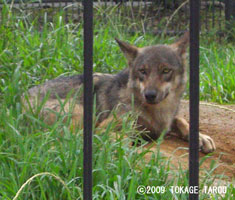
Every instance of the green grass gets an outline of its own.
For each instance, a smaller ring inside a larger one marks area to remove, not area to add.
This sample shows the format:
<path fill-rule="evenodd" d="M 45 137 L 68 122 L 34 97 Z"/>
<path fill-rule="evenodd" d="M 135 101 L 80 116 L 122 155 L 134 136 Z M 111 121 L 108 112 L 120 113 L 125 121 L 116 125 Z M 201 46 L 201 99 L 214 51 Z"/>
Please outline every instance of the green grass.
<path fill-rule="evenodd" d="M 235 78 L 234 80 L 235 74 L 235 49 L 233 44 L 221 45 L 215 44 L 217 43 L 212 44 L 202 45 L 200 49 L 201 53 L 200 65 L 201 73 L 201 80 L 200 85 L 201 99 L 221 103 L 235 103 Z"/>
<path fill-rule="evenodd" d="M 61 115 L 57 122 L 52 126 L 47 126 L 37 114 L 23 113 L 20 98 L 23 92 L 34 85 L 42 83 L 46 80 L 62 75 L 69 75 L 83 72 L 83 35 L 82 24 L 64 23 L 63 17 L 55 16 L 53 23 L 45 23 L 38 32 L 37 19 L 33 20 L 29 18 L 15 16 L 5 7 L 2 11 L 2 22 L 0 26 L 0 153 L 0 199 L 12 199 L 23 183 L 36 174 L 43 172 L 49 172 L 55 174 L 65 181 L 69 191 L 56 179 L 47 175 L 41 176 L 36 178 L 24 188 L 18 199 L 82 199 L 83 150 L 82 129 L 69 130 L 70 119 L 65 124 L 61 122 L 65 116 Z M 105 130 L 94 130 L 100 134 L 94 135 L 93 156 L 93 193 L 94 199 L 150 199 L 187 199 L 187 194 L 172 194 L 168 188 L 175 185 L 184 186 L 188 185 L 188 170 L 170 170 L 171 165 L 170 160 L 166 158 L 158 150 L 153 154 L 150 163 L 143 158 L 149 150 L 143 149 L 141 154 L 136 152 L 142 147 L 129 147 L 130 139 L 123 139 L 124 135 L 133 133 L 132 127 L 134 119 L 127 114 L 123 119 L 122 129 L 118 131 L 115 130 L 115 122 L 110 124 Z M 114 40 L 115 37 L 128 41 L 139 46 L 173 42 L 176 38 L 170 37 L 164 38 L 145 33 L 141 30 L 135 33 L 128 33 L 132 26 L 136 25 L 136 22 L 117 16 L 113 16 L 111 10 L 105 23 L 97 19 L 94 24 L 94 71 L 115 73 L 126 67 L 126 62 Z M 235 67 L 234 44 L 226 42 L 218 43 L 203 36 L 201 43 L 201 86 L 201 99 L 221 103 L 235 103 Z M 158 194 L 141 196 L 136 191 L 138 185 L 165 186 L 167 191 L 162 195 Z M 212 163 L 211 170 L 207 171 L 206 175 L 201 177 L 200 187 L 212 184 L 215 177 L 211 175 L 216 164 Z M 232 185 L 228 186 L 228 192 L 223 198 L 218 195 L 211 197 L 205 194 L 201 194 L 201 199 L 231 199 L 235 192 Z M 119 136 L 114 143 L 109 136 L 114 130 Z M 216 178 L 227 178 L 222 175 Z M 124 21 L 130 25 L 125 26 Z"/>

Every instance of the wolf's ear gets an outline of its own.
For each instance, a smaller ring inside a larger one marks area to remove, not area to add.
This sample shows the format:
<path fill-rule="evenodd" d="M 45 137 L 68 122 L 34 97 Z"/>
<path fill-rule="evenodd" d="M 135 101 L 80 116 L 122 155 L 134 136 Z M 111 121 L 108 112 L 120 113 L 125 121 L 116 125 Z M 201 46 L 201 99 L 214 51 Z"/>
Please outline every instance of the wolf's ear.
<path fill-rule="evenodd" d="M 134 61 L 134 60 L 136 57 L 138 53 L 138 49 L 137 47 L 126 42 L 120 41 L 119 39 L 115 38 L 115 39 L 119 46 L 122 51 L 127 59 L 129 64 Z"/>
<path fill-rule="evenodd" d="M 178 54 L 179 56 L 184 57 L 184 56 L 186 52 L 186 50 L 189 44 L 189 32 L 187 31 L 183 36 L 178 39 L 180 40 L 178 40 L 174 43 L 169 46 L 174 49 Z"/>

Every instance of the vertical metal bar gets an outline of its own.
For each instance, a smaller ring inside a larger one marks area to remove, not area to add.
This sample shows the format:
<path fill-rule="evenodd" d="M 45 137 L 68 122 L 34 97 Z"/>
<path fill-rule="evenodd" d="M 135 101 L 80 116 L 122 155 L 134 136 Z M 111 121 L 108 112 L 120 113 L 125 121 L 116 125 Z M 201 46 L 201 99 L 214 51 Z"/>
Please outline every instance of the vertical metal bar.
<path fill-rule="evenodd" d="M 107 0 L 105 0 L 105 5 L 104 6 L 106 10 L 107 8 Z M 98 3 L 99 3 L 99 2 L 98 1 Z"/>
<path fill-rule="evenodd" d="M 151 2 L 150 11 L 150 15 L 151 23 L 150 27 L 154 27 L 155 25 L 154 24 L 154 20 L 156 20 L 155 17 L 156 17 L 156 13 L 157 13 L 159 12 L 154 12 L 154 7 L 156 6 L 154 1 L 152 0 Z"/>
<path fill-rule="evenodd" d="M 199 16 L 200 8 L 200 0 L 190 0 L 190 142 L 189 165 L 189 185 L 194 187 L 198 187 L 199 183 L 199 127 L 199 41 L 200 19 L 200 14 Z M 189 194 L 189 200 L 199 200 L 199 194 Z"/>
<path fill-rule="evenodd" d="M 212 26 L 214 29 L 215 23 L 215 0 L 212 0 Z"/>
<path fill-rule="evenodd" d="M 221 21 L 222 17 L 222 7 L 221 0 L 219 0 L 219 21 L 218 19 L 219 27 L 219 32 L 223 31 L 222 30 L 222 26 L 221 25 L 222 19 Z M 219 36 L 219 41 L 221 41 L 221 33 Z"/>
<path fill-rule="evenodd" d="M 67 5 L 68 7 L 68 2 L 66 2 L 68 1 L 64 2 L 64 8 L 63 8 L 65 11 L 65 23 L 68 23 L 68 9 Z M 65 8 L 66 8 L 66 9 L 65 10 Z"/>
<path fill-rule="evenodd" d="M 83 200 L 92 200 L 92 119 L 93 97 L 93 80 L 92 76 L 93 70 L 93 0 L 83 0 L 84 6 L 84 137 L 83 156 L 84 154 L 83 163 Z"/>
<path fill-rule="evenodd" d="M 74 13 L 75 5 L 74 7 L 75 3 L 73 0 L 71 3 L 72 4 L 71 9 L 72 13 L 71 18 L 72 21 L 74 21 Z"/>
<path fill-rule="evenodd" d="M 185 23 L 185 27 L 186 25 L 189 26 L 187 22 L 188 22 L 189 14 L 189 7 L 186 3 L 183 7 L 184 11 L 185 18 L 184 22 L 185 21 L 184 25 Z M 182 30 L 182 25 L 180 29 Z"/>
<path fill-rule="evenodd" d="M 59 1 L 59 8 L 61 14 L 62 7 L 62 3 L 63 2 Z"/>
<path fill-rule="evenodd" d="M 229 0 L 225 0 L 225 17 L 226 21 L 229 21 L 231 17 L 231 1 Z"/>
<path fill-rule="evenodd" d="M 225 12 L 226 26 L 226 30 L 227 28 L 230 32 L 233 26 L 234 28 L 235 18 L 235 1 L 233 0 L 225 0 Z"/>
<path fill-rule="evenodd" d="M 205 10 L 206 14 L 205 12 L 206 19 L 205 24 L 207 32 L 208 30 L 208 6 L 207 8 L 208 4 L 208 0 L 205 1 L 206 5 L 206 9 Z"/>

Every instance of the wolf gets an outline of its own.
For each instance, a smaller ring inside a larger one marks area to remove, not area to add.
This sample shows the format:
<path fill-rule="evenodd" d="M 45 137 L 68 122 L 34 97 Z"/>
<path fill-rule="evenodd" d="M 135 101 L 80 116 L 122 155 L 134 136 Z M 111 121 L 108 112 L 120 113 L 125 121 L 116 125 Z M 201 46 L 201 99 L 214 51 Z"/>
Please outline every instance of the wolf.
<path fill-rule="evenodd" d="M 160 136 L 163 131 L 168 132 L 174 131 L 178 136 L 184 140 L 189 140 L 189 125 L 185 119 L 177 116 L 178 110 L 183 93 L 186 87 L 187 79 L 187 49 L 189 42 L 189 34 L 187 31 L 182 37 L 172 44 L 168 45 L 155 45 L 140 48 L 118 39 L 115 39 L 128 62 L 128 67 L 117 74 L 111 74 L 93 73 L 93 91 L 95 98 L 97 112 L 99 115 L 97 122 L 97 126 L 105 127 L 114 117 L 110 114 L 112 110 L 117 108 L 118 116 L 120 116 L 124 113 L 131 111 L 134 103 L 134 108 L 138 113 L 137 124 L 139 129 L 146 130 L 142 137 L 146 140 L 155 140 Z M 30 107 L 34 108 L 37 103 L 43 100 L 48 93 L 48 98 L 42 110 L 42 114 L 48 124 L 55 122 L 56 116 L 54 112 L 49 112 L 48 110 L 59 112 L 63 103 L 63 112 L 69 112 L 71 100 L 66 100 L 69 93 L 72 100 L 73 95 L 82 88 L 84 80 L 84 75 L 76 75 L 68 77 L 61 77 L 48 81 L 41 85 L 29 89 L 28 94 L 28 103 Z M 81 94 L 78 102 L 76 100 L 71 111 L 72 115 L 71 118 L 74 126 L 81 122 L 83 117 L 83 99 Z M 204 153 L 209 153 L 215 151 L 216 147 L 212 138 L 206 135 L 199 133 L 199 144 L 200 150 Z"/>

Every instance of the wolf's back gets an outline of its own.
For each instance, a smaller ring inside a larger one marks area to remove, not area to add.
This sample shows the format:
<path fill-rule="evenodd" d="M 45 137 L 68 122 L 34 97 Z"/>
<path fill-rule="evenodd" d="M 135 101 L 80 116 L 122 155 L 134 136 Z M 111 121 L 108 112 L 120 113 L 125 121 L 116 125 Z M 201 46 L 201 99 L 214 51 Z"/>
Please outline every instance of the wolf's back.
<path fill-rule="evenodd" d="M 53 99 L 58 98 L 65 99 L 68 94 L 71 90 L 75 91 L 75 92 L 80 89 L 83 83 L 83 75 L 73 75 L 75 76 L 64 77 L 64 76 L 51 80 L 47 81 L 43 84 L 36 86 L 35 86 L 28 90 L 28 93 L 30 97 L 37 96 L 39 96 L 41 99 L 45 97 L 47 93 L 50 93 L 50 98 Z"/>

